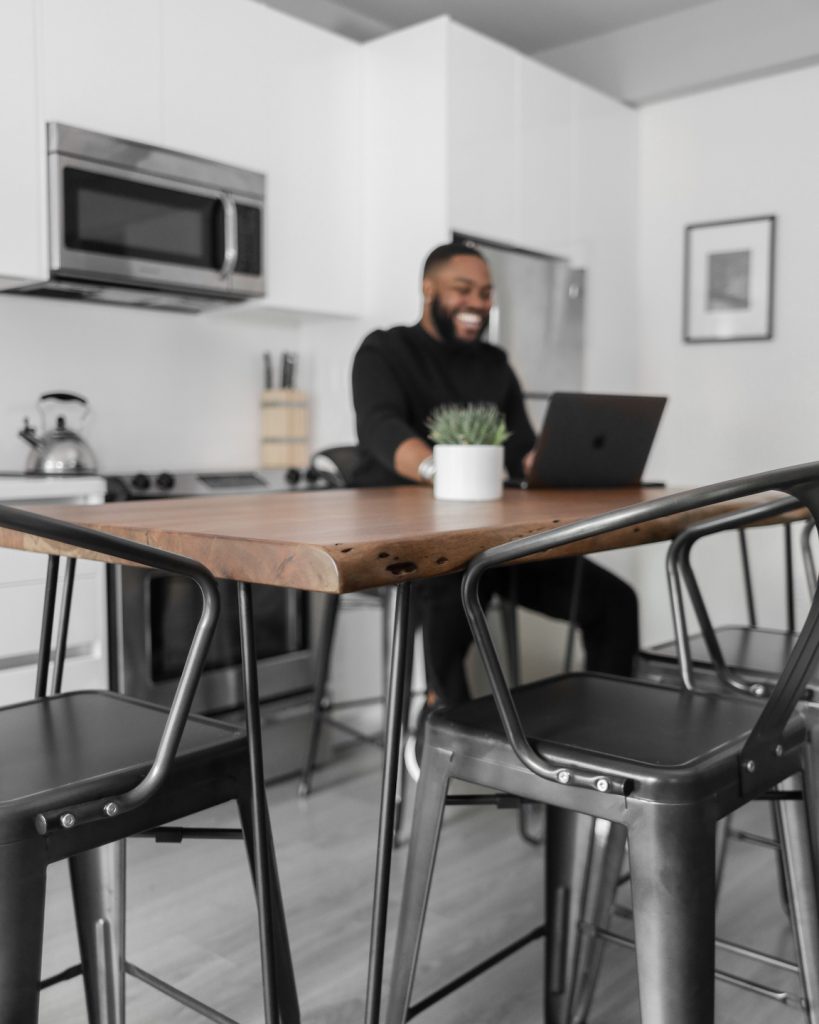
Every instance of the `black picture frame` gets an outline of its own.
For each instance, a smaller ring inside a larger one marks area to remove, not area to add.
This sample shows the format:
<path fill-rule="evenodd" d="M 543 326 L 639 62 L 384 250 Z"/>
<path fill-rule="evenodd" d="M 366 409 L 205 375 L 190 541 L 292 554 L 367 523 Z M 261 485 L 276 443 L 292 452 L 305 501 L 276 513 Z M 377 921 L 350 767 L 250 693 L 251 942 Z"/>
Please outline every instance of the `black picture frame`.
<path fill-rule="evenodd" d="M 773 336 L 774 287 L 776 216 L 762 216 L 694 224 L 686 227 L 684 257 L 683 334 L 685 342 L 749 341 L 770 340 Z"/>

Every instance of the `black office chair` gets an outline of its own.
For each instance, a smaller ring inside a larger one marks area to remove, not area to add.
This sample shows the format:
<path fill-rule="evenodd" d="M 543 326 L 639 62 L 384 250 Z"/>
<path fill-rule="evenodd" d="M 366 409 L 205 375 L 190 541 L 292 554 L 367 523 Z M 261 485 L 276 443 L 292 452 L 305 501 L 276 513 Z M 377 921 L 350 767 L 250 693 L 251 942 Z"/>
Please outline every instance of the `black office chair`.
<path fill-rule="evenodd" d="M 548 804 L 547 911 L 546 1005 L 549 1021 L 565 1021 L 571 1005 L 569 985 L 576 951 L 577 863 L 585 875 L 585 860 L 577 856 L 579 831 L 587 843 L 594 818 L 611 822 L 628 840 L 641 1009 L 644 1024 L 708 1024 L 714 1020 L 714 925 L 716 824 L 723 816 L 773 788 L 793 788 L 793 778 L 801 774 L 805 800 L 778 803 L 797 950 L 812 1023 L 819 1021 L 819 919 L 811 838 L 815 833 L 815 783 L 811 775 L 805 721 L 794 709 L 819 658 L 819 601 L 816 597 L 786 666 L 767 701 L 692 692 L 588 672 L 556 677 L 513 691 L 505 679 L 478 600 L 478 586 L 483 573 L 494 566 L 676 514 L 773 489 L 787 491 L 815 512 L 819 507 L 819 462 L 746 478 L 661 498 L 490 549 L 472 561 L 463 582 L 464 605 L 492 686 L 492 697 L 434 713 L 429 720 L 411 835 L 386 1024 L 401 1024 L 415 1013 L 409 1002 L 449 779 L 457 778 Z"/>
<path fill-rule="evenodd" d="M 99 852 L 115 849 L 123 838 L 148 831 L 156 833 L 169 822 L 232 799 L 237 803 L 257 892 L 264 1010 L 266 1024 L 298 1023 L 299 1012 L 259 760 L 251 756 L 245 730 L 189 713 L 218 613 L 218 595 L 211 574 L 194 561 L 101 533 L 0 505 L 0 529 L 57 542 L 74 552 L 91 552 L 191 578 L 202 594 L 202 612 L 170 710 L 106 691 L 60 693 L 74 564 L 69 558 L 51 685 L 47 684 L 60 557 L 49 556 L 35 699 L 0 709 L 0 919 L 4 924 L 0 955 L 0 1021 L 31 1024 L 37 1019 L 40 988 L 56 979 L 40 980 L 47 865 L 69 857 L 89 1018 L 93 1023 L 123 1019 L 124 973 L 140 978 L 214 1020 L 228 1019 L 125 960 L 116 935 L 122 906 L 107 915 L 106 883 L 124 889 L 123 879 L 104 878 L 105 863 Z M 69 967 L 65 977 L 81 972 Z"/>

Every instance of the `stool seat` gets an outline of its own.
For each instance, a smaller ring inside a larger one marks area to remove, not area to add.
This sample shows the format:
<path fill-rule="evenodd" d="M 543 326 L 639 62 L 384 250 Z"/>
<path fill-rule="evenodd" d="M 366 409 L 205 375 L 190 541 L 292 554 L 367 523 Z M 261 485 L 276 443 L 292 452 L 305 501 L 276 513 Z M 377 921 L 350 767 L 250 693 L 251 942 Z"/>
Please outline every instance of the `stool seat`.
<path fill-rule="evenodd" d="M 130 788 L 144 778 L 153 762 L 168 710 L 110 692 L 79 691 L 14 705 L 0 710 L 0 744 L 4 757 L 4 769 L 0 776 L 0 840 L 7 841 L 21 829 L 30 831 L 35 815 Z M 168 784 L 173 786 L 173 773 L 204 758 L 234 757 L 243 750 L 246 742 L 243 728 L 191 715 L 187 721 Z"/>
<path fill-rule="evenodd" d="M 512 691 L 512 698 L 529 741 L 542 757 L 572 769 L 609 774 L 627 774 L 633 795 L 648 798 L 666 796 L 672 788 L 688 799 L 707 793 L 714 784 L 713 770 L 735 779 L 734 759 L 760 715 L 758 700 L 678 690 L 602 674 L 572 673 L 536 682 Z M 494 745 L 516 759 L 505 736 L 494 698 L 487 696 L 450 709 L 433 710 L 427 722 L 427 743 L 464 749 L 465 744 L 484 743 L 479 756 L 486 756 L 486 747 Z M 786 727 L 787 745 L 801 743 L 807 727 L 797 712 Z"/>

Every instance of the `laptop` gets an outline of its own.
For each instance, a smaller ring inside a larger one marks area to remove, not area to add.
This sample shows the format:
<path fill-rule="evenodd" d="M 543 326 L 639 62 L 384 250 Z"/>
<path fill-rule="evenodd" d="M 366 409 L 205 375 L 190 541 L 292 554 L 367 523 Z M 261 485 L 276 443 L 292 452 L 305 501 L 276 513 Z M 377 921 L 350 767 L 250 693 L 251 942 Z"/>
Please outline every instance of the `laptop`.
<path fill-rule="evenodd" d="M 549 402 L 528 481 L 528 487 L 598 487 L 639 485 L 666 401 L 666 397 L 575 393 L 554 393 Z"/>

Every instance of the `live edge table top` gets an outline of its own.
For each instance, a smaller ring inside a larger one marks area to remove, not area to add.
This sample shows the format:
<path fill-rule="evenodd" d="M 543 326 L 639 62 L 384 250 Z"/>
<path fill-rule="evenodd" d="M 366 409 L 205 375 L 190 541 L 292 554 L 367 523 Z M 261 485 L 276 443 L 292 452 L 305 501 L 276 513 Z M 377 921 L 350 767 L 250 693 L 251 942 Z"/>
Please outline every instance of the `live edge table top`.
<path fill-rule="evenodd" d="M 463 568 L 475 554 L 492 545 L 672 493 L 677 489 L 648 487 L 567 490 L 506 490 L 500 500 L 487 502 L 436 501 L 428 487 L 407 486 L 387 488 L 347 489 L 155 500 L 88 506 L 51 506 L 32 509 L 53 518 L 90 527 L 200 560 L 216 577 L 330 593 L 341 593 L 439 575 Z M 690 523 L 713 515 L 762 503 L 759 496 L 604 534 L 588 542 L 559 549 L 561 555 L 588 553 L 669 539 Z M 0 546 L 50 553 L 71 554 L 65 547 L 0 528 Z"/>

